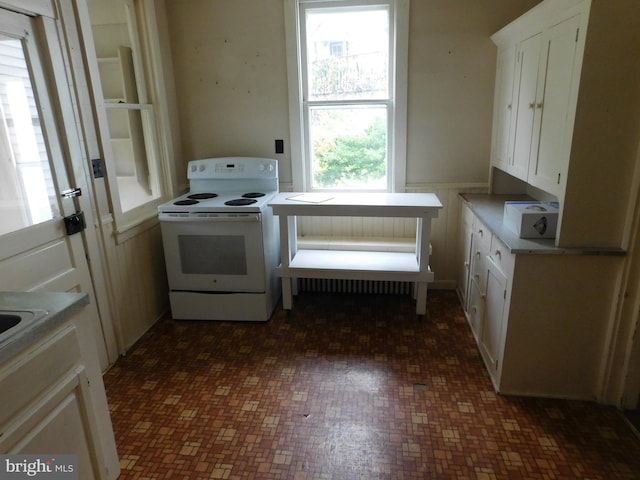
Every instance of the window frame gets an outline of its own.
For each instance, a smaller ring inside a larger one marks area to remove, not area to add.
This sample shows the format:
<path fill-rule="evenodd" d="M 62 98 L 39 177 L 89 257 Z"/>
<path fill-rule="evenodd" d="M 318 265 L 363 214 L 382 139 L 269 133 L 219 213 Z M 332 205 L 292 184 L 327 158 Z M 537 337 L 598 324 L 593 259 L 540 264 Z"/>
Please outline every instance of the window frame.
<path fill-rule="evenodd" d="M 84 42 L 87 46 L 86 52 L 96 109 L 96 126 L 99 133 L 98 141 L 104 167 L 110 205 L 114 223 L 114 233 L 118 242 L 125 241 L 138 230 L 139 226 L 144 229 L 149 221 L 157 220 L 157 207 L 174 196 L 176 180 L 171 163 L 173 147 L 172 135 L 166 100 L 160 92 L 166 91 L 161 73 L 164 70 L 159 37 L 154 0 L 123 0 L 127 9 L 128 25 L 136 67 L 142 74 L 142 79 L 136 79 L 139 98 L 136 104 L 107 105 L 102 89 L 88 8 L 81 9 L 81 24 Z M 110 134 L 108 124 L 107 112 L 109 108 L 137 111 L 145 118 L 145 146 L 154 161 L 149 163 L 149 170 L 154 170 L 157 175 L 155 182 L 160 191 L 158 197 L 123 212 L 118 185 L 114 154 L 110 144 Z"/>
<path fill-rule="evenodd" d="M 304 54 L 301 43 L 305 40 L 300 18 L 305 8 L 322 8 L 375 6 L 388 5 L 392 25 L 390 29 L 390 69 L 388 111 L 388 164 L 387 189 L 383 191 L 404 192 L 406 184 L 406 153 L 408 50 L 409 16 L 410 0 L 286 0 L 285 9 L 285 29 L 289 94 L 289 112 L 290 124 L 292 189 L 298 191 L 311 191 L 324 189 L 313 189 L 311 183 L 311 160 L 309 141 L 308 103 L 304 97 L 305 93 L 303 69 Z M 357 104 L 357 102 L 345 102 L 345 104 Z"/>

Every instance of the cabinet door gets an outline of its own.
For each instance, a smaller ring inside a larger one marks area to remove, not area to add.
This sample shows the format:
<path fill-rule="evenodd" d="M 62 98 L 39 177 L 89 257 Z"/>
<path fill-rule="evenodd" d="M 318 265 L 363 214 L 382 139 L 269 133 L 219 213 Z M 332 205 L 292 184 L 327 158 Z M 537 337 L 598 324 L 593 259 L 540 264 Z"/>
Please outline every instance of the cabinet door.
<path fill-rule="evenodd" d="M 459 240 L 458 284 L 457 286 L 458 292 L 464 311 L 468 313 L 468 299 L 471 259 L 472 255 L 473 221 L 473 214 L 470 208 L 461 200 L 461 206 Z"/>
<path fill-rule="evenodd" d="M 493 375 L 497 371 L 499 355 L 502 347 L 502 330 L 507 291 L 507 276 L 497 267 L 492 258 L 486 258 L 486 265 L 487 278 L 484 311 L 481 330 L 480 341 L 480 348 L 489 372 Z"/>
<path fill-rule="evenodd" d="M 483 291 L 481 291 L 477 283 L 472 279 L 469 286 L 468 311 L 468 323 L 477 342 L 479 342 L 482 329 L 482 323 L 484 314 L 485 302 L 485 296 Z"/>
<path fill-rule="evenodd" d="M 578 61 L 578 31 L 581 17 L 578 15 L 564 21 L 544 32 L 542 41 L 541 64 L 538 80 L 538 89 L 535 102 L 535 119 L 533 129 L 535 133 L 532 142 L 528 179 L 529 183 L 550 193 L 558 194 L 561 181 L 561 173 L 568 161 L 575 110 L 575 97 L 578 86 L 578 80 L 574 74 Z"/>
<path fill-rule="evenodd" d="M 88 380 L 82 369 L 74 375 L 70 375 L 43 396 L 31 414 L 26 416 L 23 423 L 18 423 L 14 437 L 22 437 L 7 452 L 27 454 L 75 454 L 78 458 L 78 478 L 87 480 L 108 478 L 108 474 L 99 469 L 98 458 L 102 459 L 98 446 L 92 441 L 95 437 L 90 422 L 96 413 L 90 410 L 91 402 L 86 392 Z M 7 444 L 14 440 L 10 434 L 6 440 Z M 112 478 L 118 473 L 114 471 Z"/>
<path fill-rule="evenodd" d="M 526 181 L 529 169 L 529 160 L 530 156 L 534 121 L 536 90 L 537 85 L 541 34 L 537 34 L 523 41 L 519 45 L 516 66 L 516 80 L 514 96 L 516 100 L 515 105 L 515 120 L 512 125 L 513 147 L 512 155 L 509 161 L 507 171 L 514 176 Z"/>
<path fill-rule="evenodd" d="M 516 46 L 514 45 L 498 51 L 495 93 L 493 136 L 492 153 L 492 163 L 503 170 L 507 170 L 509 162 L 510 153 L 512 149 L 512 143 L 510 134 L 512 121 L 514 84 L 516 60 Z"/>

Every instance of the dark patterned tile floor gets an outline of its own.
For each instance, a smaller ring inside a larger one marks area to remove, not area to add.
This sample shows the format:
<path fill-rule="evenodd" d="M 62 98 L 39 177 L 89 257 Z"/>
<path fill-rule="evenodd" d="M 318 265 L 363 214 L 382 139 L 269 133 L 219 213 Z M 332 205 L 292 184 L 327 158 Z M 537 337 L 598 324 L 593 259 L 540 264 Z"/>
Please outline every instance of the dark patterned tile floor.
<path fill-rule="evenodd" d="M 428 298 L 428 320 L 418 321 L 412 301 L 406 297 L 303 294 L 296 298 L 292 314 L 278 310 L 268 323 L 160 321 L 104 376 L 122 468 L 121 479 L 447 479 L 640 479 L 640 442 L 617 410 L 587 402 L 496 396 L 456 297 L 452 291 L 433 291 Z"/>

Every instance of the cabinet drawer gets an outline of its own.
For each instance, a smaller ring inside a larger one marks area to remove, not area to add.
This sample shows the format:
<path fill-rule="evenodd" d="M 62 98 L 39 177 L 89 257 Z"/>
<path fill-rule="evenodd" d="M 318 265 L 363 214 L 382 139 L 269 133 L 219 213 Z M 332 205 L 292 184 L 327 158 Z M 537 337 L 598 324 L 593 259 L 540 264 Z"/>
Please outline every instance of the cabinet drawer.
<path fill-rule="evenodd" d="M 485 254 L 488 253 L 490 247 L 492 235 L 490 230 L 476 217 L 475 219 L 473 241 L 474 247 L 474 251 L 479 251 Z"/>
<path fill-rule="evenodd" d="M 502 241 L 493 235 L 488 256 L 492 259 L 495 264 L 505 275 L 510 276 L 513 274 L 515 262 L 515 256 Z"/>
<path fill-rule="evenodd" d="M 0 422 L 0 428 L 3 428 L 5 424 L 22 410 L 26 408 L 46 390 L 79 363 L 79 347 L 75 328 L 69 326 L 34 349 L 18 355 L 17 358 L 0 371 Z"/>
<path fill-rule="evenodd" d="M 489 229 L 480 221 L 476 218 L 474 232 L 472 242 L 471 273 L 471 279 L 475 281 L 480 289 L 481 293 L 485 291 L 486 283 L 486 273 L 485 271 L 486 257 L 490 251 L 492 235 Z"/>
<path fill-rule="evenodd" d="M 471 229 L 474 227 L 474 220 L 475 216 L 473 212 L 469 206 L 463 201 L 461 203 L 461 217 L 462 225 Z"/>

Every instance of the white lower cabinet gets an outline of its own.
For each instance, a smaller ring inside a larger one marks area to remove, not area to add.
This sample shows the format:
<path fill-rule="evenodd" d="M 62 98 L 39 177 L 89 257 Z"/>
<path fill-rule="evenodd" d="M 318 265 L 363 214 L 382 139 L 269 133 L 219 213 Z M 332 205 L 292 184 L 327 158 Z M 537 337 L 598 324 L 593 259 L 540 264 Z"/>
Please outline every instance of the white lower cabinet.
<path fill-rule="evenodd" d="M 480 289 L 478 285 L 475 281 L 471 280 L 469 283 L 469 302 L 466 311 L 467 318 L 473 334 L 477 341 L 481 333 L 481 328 L 484 314 L 485 302 L 485 294 Z"/>
<path fill-rule="evenodd" d="M 488 256 L 486 264 L 486 288 L 484 297 L 485 299 L 479 344 L 480 350 L 486 365 L 493 376 L 497 370 L 501 348 L 501 338 L 505 309 L 508 279 L 504 272 L 501 271 L 492 259 Z"/>
<path fill-rule="evenodd" d="M 600 373 L 604 360 L 602 345 L 607 335 L 614 289 L 621 270 L 623 256 L 600 253 L 556 249 L 549 252 L 511 250 L 470 208 L 474 215 L 470 223 L 461 221 L 459 230 L 462 237 L 472 237 L 472 248 L 459 259 L 460 264 L 470 263 L 472 275 L 459 277 L 458 290 L 467 292 L 467 302 L 462 304 L 471 330 L 495 390 L 503 394 L 594 400 L 598 400 L 602 390 Z"/>
<path fill-rule="evenodd" d="M 513 255 L 501 241 L 493 235 L 485 224 L 471 213 L 470 207 L 463 203 L 462 208 L 472 216 L 471 221 L 462 221 L 461 226 L 461 238 L 472 238 L 472 244 L 467 257 L 463 259 L 462 264 L 470 264 L 470 278 L 460 277 L 462 284 L 458 289 L 468 291 L 468 300 L 463 306 L 471 329 L 488 370 L 494 380 L 497 373 L 502 344 L 502 328 L 506 310 L 509 279 L 514 263 Z M 502 270 L 506 267 L 507 271 Z"/>
<path fill-rule="evenodd" d="M 87 341 L 89 322 L 77 322 L 73 320 L 4 364 L 0 368 L 0 452 L 10 454 L 58 455 L 73 454 L 78 456 L 78 478 L 85 480 L 112 480 L 119 476 L 119 467 L 114 438 L 101 376 L 96 359 L 88 357 Z M 81 318 L 81 312 L 73 318 Z"/>
<path fill-rule="evenodd" d="M 464 309 L 467 310 L 470 299 L 469 282 L 471 271 L 471 266 L 470 261 L 472 248 L 473 230 L 473 222 L 474 216 L 470 209 L 464 202 L 460 202 L 461 209 L 460 214 L 461 226 L 458 247 L 458 255 L 465 260 L 459 263 L 458 268 L 458 274 L 457 291 Z"/>

